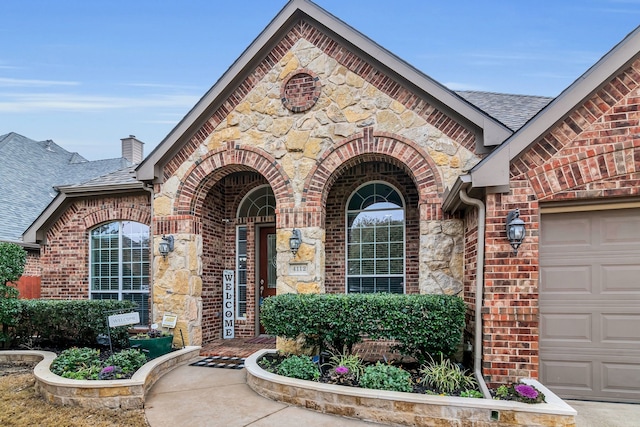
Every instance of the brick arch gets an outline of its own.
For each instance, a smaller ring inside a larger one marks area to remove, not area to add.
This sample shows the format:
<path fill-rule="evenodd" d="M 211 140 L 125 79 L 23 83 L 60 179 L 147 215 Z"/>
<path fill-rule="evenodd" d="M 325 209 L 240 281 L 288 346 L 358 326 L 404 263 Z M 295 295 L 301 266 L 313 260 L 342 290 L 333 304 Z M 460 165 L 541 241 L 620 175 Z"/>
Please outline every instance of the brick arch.
<path fill-rule="evenodd" d="M 536 195 L 538 200 L 550 199 L 559 194 L 574 190 L 576 192 L 575 196 L 580 196 L 579 190 L 584 189 L 591 184 L 631 176 L 640 172 L 640 164 L 634 160 L 637 150 L 633 141 L 627 141 L 613 145 L 594 146 L 589 152 L 579 152 L 556 160 L 548 165 L 543 165 L 528 172 L 527 177 Z M 627 188 L 629 195 L 637 193 L 637 188 L 634 184 Z M 618 188 L 618 195 L 625 195 L 625 190 Z"/>
<path fill-rule="evenodd" d="M 126 206 L 118 206 L 114 207 L 109 205 L 110 206 L 102 206 L 98 209 L 90 212 L 82 218 L 83 221 L 87 230 L 104 223 L 118 221 L 132 221 L 144 224 L 150 227 L 151 221 L 150 211 L 132 207 L 130 205 Z"/>
<path fill-rule="evenodd" d="M 174 208 L 174 215 L 190 215 L 201 216 L 204 200 L 212 187 L 223 178 L 231 173 L 245 171 L 258 172 L 265 178 L 273 190 L 276 200 L 276 212 L 280 209 L 287 207 L 293 207 L 293 193 L 288 175 L 274 157 L 258 148 L 240 145 L 233 142 L 228 142 L 226 147 L 210 152 L 188 170 L 177 191 L 176 204 Z"/>
<path fill-rule="evenodd" d="M 416 143 L 401 136 L 384 132 L 374 132 L 372 128 L 366 128 L 363 132 L 355 135 L 339 143 L 333 150 L 329 151 L 322 156 L 311 171 L 305 183 L 305 192 L 304 199 L 308 206 L 325 206 L 329 191 L 344 170 L 359 163 L 374 161 L 382 161 L 390 163 L 405 171 L 410 176 L 419 192 L 419 204 L 439 203 L 443 188 L 442 181 L 435 163 Z"/>

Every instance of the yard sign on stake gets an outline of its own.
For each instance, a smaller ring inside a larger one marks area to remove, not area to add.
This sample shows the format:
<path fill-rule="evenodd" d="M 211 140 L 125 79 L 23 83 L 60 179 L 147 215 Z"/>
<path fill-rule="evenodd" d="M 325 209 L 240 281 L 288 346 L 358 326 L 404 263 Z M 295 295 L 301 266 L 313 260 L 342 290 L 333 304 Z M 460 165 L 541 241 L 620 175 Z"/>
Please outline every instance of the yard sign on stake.
<path fill-rule="evenodd" d="M 234 318 L 235 320 L 234 293 L 235 289 L 234 282 L 234 278 L 235 272 L 232 270 L 224 270 L 223 273 L 223 339 L 229 339 L 234 338 Z"/>

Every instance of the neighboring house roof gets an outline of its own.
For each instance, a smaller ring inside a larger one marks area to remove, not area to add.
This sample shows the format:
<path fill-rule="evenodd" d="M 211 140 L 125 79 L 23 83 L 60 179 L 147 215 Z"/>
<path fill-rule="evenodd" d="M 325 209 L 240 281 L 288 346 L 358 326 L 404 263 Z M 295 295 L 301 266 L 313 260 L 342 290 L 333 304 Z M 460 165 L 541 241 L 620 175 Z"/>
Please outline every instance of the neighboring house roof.
<path fill-rule="evenodd" d="M 163 167 L 176 152 L 190 140 L 217 109 L 221 107 L 232 89 L 239 85 L 269 53 L 272 49 L 291 29 L 295 23 L 302 19 L 308 20 L 357 55 L 363 57 L 377 69 L 410 87 L 417 93 L 473 130 L 477 135 L 476 146 L 483 148 L 496 146 L 506 139 L 512 132 L 509 128 L 462 98 L 391 53 L 345 23 L 308 0 L 291 0 L 213 86 L 180 122 L 137 168 L 137 178 L 146 181 L 162 179 L 161 172 Z"/>
<path fill-rule="evenodd" d="M 25 230 L 52 201 L 57 194 L 55 186 L 72 185 L 80 183 L 128 166 L 127 160 L 123 158 L 93 161 L 89 161 L 77 153 L 69 152 L 52 141 L 36 141 L 13 132 L 0 136 L 0 156 L 3 160 L 3 166 L 0 170 L 0 226 L 0 241 L 22 242 L 21 236 Z"/>
<path fill-rule="evenodd" d="M 479 91 L 456 91 L 457 94 L 489 115 L 493 117 L 514 131 L 520 128 L 554 99 L 550 97 L 508 94 Z"/>

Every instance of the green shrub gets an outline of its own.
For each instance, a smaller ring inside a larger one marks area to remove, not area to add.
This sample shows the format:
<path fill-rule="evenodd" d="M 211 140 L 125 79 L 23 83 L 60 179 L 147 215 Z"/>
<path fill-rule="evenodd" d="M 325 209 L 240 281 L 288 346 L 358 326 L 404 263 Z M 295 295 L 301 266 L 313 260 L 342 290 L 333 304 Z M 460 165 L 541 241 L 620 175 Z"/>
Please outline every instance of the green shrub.
<path fill-rule="evenodd" d="M 18 307 L 14 326 L 9 329 L 9 339 L 13 347 L 24 346 L 29 347 L 54 344 L 59 347 L 86 346 L 95 346 L 98 335 L 108 335 L 107 315 L 113 314 L 114 310 L 134 310 L 135 304 L 130 301 L 104 300 L 17 300 Z M 110 330 L 112 340 L 115 347 L 120 348 L 128 346 L 128 326 L 121 326 Z"/>
<path fill-rule="evenodd" d="M 147 358 L 145 354 L 135 349 L 127 349 L 114 354 L 107 360 L 109 364 L 120 368 L 123 374 L 133 373 L 141 367 L 147 362 Z"/>
<path fill-rule="evenodd" d="M 316 381 L 320 376 L 320 372 L 318 367 L 309 356 L 304 355 L 300 356 L 295 355 L 291 355 L 281 362 L 278 366 L 276 373 L 287 377 L 299 379 Z"/>
<path fill-rule="evenodd" d="M 458 365 L 453 363 L 450 359 L 441 358 L 440 362 L 432 362 L 421 369 L 424 383 L 429 384 L 437 393 L 441 393 L 449 395 L 457 391 L 473 388 L 477 385 L 473 375 L 468 375 L 465 370 L 461 369 Z"/>
<path fill-rule="evenodd" d="M 378 362 L 376 365 L 371 365 L 366 367 L 360 379 L 360 386 L 364 388 L 393 391 L 408 392 L 412 391 L 411 377 L 409 373 L 397 367 Z"/>
<path fill-rule="evenodd" d="M 78 379 L 88 379 L 95 373 L 96 380 L 101 369 L 100 352 L 99 350 L 88 348 L 78 348 L 74 347 L 63 351 L 52 363 L 50 367 L 50 371 L 65 378 Z"/>
<path fill-rule="evenodd" d="M 448 295 L 400 295 L 379 293 L 374 294 L 282 294 L 266 299 L 261 308 L 261 321 L 267 333 L 290 339 L 303 338 L 308 345 L 330 350 L 335 353 L 351 353 L 354 344 L 361 342 L 364 337 L 375 339 L 389 339 L 398 341 L 397 350 L 424 363 L 433 354 L 443 354 L 447 356 L 454 352 L 460 340 L 464 325 L 465 303 L 460 297 Z"/>
<path fill-rule="evenodd" d="M 26 262 L 26 251 L 18 245 L 12 243 L 0 242 L 0 348 L 9 348 L 11 344 L 12 338 L 11 329 L 17 325 L 21 307 L 18 298 L 19 292 L 15 287 L 10 285 L 18 280 L 23 273 Z"/>

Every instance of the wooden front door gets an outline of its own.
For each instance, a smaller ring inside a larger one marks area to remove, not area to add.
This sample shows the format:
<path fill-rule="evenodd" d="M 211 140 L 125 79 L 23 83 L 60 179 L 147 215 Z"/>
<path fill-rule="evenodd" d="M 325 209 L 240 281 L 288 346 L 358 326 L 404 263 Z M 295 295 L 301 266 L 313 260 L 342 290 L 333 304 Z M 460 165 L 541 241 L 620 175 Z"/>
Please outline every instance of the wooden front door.
<path fill-rule="evenodd" d="M 258 278 L 259 298 L 260 306 L 265 298 L 276 295 L 276 240 L 275 227 L 265 227 L 260 228 L 259 239 L 259 247 L 260 255 L 259 259 Z M 260 333 L 265 333 L 264 328 L 260 324 Z"/>

